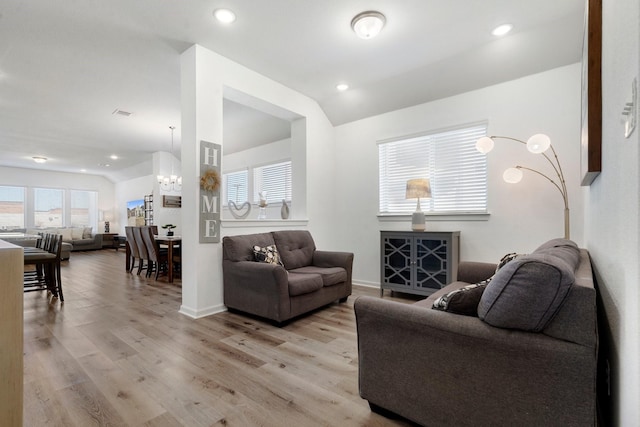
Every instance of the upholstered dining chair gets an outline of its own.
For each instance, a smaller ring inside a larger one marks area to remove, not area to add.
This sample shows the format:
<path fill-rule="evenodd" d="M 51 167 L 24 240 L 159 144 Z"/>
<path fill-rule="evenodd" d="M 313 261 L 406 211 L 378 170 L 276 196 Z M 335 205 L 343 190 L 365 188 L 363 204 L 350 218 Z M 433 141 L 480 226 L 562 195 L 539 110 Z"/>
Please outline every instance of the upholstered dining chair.
<path fill-rule="evenodd" d="M 168 261 L 167 251 L 161 250 L 154 237 L 154 230 L 150 227 L 141 227 L 142 231 L 141 233 L 149 256 L 149 261 L 147 271 L 147 277 L 150 277 L 151 273 L 155 270 L 155 279 L 157 280 L 161 270 L 166 270 L 166 265 Z"/>
<path fill-rule="evenodd" d="M 125 231 L 127 242 L 129 246 L 130 250 L 130 261 L 129 268 L 128 272 L 132 272 L 136 264 L 136 260 L 138 263 L 138 267 L 143 263 L 141 258 L 139 249 L 135 238 L 133 229 L 136 227 L 132 226 L 125 226 Z"/>
<path fill-rule="evenodd" d="M 148 252 L 143 236 L 142 231 L 144 227 L 137 226 L 132 228 L 135 244 L 137 247 L 139 254 L 139 263 L 137 273 L 137 275 L 140 275 L 143 269 L 147 268 L 147 276 L 150 265 L 149 262 L 149 256 Z M 146 266 L 144 265 L 146 260 Z"/>

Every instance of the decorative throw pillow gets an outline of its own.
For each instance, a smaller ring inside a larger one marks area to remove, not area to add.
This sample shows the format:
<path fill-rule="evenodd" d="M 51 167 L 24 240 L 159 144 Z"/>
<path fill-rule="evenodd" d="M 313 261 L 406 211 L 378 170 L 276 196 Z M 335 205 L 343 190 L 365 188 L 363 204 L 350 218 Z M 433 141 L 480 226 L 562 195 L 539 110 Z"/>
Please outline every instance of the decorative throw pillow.
<path fill-rule="evenodd" d="M 75 227 L 71 229 L 72 240 L 78 240 L 83 238 L 83 228 L 77 227 Z"/>
<path fill-rule="evenodd" d="M 496 273 L 508 263 L 512 261 L 518 257 L 524 255 L 522 254 L 513 253 L 509 253 L 502 257 L 498 264 L 496 269 Z"/>
<path fill-rule="evenodd" d="M 432 309 L 439 310 L 464 315 L 478 317 L 477 308 L 483 293 L 490 279 L 474 284 L 471 284 L 452 291 L 440 297 L 434 301 Z"/>
<path fill-rule="evenodd" d="M 276 265 L 284 266 L 280 258 L 276 245 L 270 245 L 265 247 L 261 247 L 256 245 L 253 249 L 255 260 L 259 262 L 263 262 Z"/>
<path fill-rule="evenodd" d="M 83 230 L 82 239 L 87 239 L 92 238 L 92 227 L 85 227 Z"/>

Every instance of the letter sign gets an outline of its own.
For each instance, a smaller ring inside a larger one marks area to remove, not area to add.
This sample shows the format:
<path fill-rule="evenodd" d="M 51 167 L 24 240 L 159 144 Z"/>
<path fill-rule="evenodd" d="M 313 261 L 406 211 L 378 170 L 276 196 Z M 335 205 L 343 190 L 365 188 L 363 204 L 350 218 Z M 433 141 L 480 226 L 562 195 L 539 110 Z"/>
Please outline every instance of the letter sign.
<path fill-rule="evenodd" d="M 200 178 L 199 243 L 220 243 L 220 199 L 222 178 L 221 173 L 221 145 L 205 141 L 200 141 Z"/>

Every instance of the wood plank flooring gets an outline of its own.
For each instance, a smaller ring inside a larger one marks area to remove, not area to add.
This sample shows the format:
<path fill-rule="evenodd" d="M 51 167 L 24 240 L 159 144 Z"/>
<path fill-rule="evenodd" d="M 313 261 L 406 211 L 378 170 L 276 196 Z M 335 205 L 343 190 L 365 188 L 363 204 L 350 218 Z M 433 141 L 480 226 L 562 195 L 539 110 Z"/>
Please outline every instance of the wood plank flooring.
<path fill-rule="evenodd" d="M 194 320 L 178 313 L 181 300 L 180 281 L 169 285 L 162 276 L 158 281 L 124 272 L 124 251 L 104 250 L 91 252 L 75 252 L 62 268 L 64 304 L 40 291 L 24 294 L 24 386 L 24 426 L 33 426 L 409 426 L 409 422 L 388 419 L 371 412 L 366 401 L 359 398 L 357 376 L 357 341 L 353 302 L 355 296 L 365 294 L 378 295 L 375 290 L 358 287 L 345 304 L 334 304 L 279 328 L 261 320 L 233 313 L 225 313 Z"/>

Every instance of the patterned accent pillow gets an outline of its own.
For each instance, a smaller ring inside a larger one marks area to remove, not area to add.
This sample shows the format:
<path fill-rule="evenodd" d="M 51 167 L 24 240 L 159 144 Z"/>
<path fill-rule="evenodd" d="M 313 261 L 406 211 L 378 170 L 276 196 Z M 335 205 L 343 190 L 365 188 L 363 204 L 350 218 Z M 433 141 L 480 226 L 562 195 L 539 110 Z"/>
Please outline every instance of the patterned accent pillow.
<path fill-rule="evenodd" d="M 502 257 L 497 266 L 496 271 L 497 272 L 506 265 L 506 264 L 520 256 L 523 256 L 523 254 L 511 253 L 509 253 Z"/>
<path fill-rule="evenodd" d="M 253 247 L 254 257 L 256 261 L 261 262 L 277 265 L 284 267 L 277 249 L 275 245 L 271 245 L 264 247 L 256 246 Z"/>
<path fill-rule="evenodd" d="M 471 284 L 452 291 L 440 297 L 434 301 L 432 308 L 438 310 L 464 315 L 478 317 L 477 308 L 483 293 L 490 279 L 474 284 Z"/>

